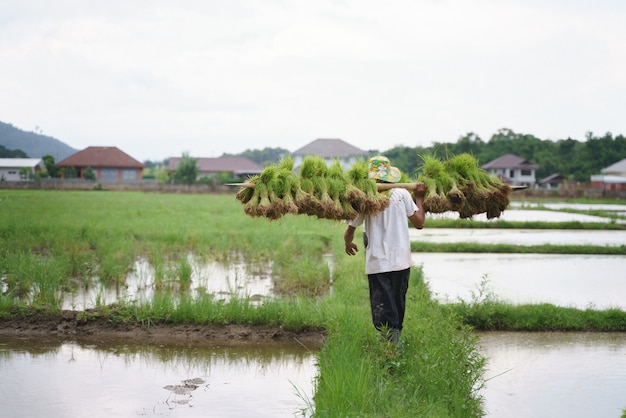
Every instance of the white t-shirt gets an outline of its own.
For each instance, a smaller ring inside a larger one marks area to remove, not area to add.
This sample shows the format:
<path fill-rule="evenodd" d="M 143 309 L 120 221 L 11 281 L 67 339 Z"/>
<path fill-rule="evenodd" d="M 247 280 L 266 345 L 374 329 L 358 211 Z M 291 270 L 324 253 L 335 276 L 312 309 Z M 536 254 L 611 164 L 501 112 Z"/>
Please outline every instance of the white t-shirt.
<path fill-rule="evenodd" d="M 406 189 L 394 188 L 391 192 L 389 206 L 384 211 L 373 216 L 360 215 L 353 220 L 347 222 L 350 226 L 357 227 L 364 223 L 364 230 L 367 235 L 368 243 L 365 255 L 365 266 L 366 274 L 371 274 L 403 270 L 411 267 L 411 252 L 407 218 L 419 210 L 411 195 Z"/>

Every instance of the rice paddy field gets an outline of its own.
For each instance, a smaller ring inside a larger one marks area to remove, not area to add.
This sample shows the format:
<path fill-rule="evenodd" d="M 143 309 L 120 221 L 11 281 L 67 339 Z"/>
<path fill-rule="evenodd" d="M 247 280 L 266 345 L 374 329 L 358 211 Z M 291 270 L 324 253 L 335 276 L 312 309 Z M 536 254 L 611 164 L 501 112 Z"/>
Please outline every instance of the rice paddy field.
<path fill-rule="evenodd" d="M 343 222 L 302 215 L 288 215 L 276 220 L 247 216 L 234 193 L 198 195 L 99 191 L 75 191 L 0 190 L 0 333 L 16 339 L 29 331 L 46 332 L 35 325 L 44 322 L 49 332 L 63 338 L 63 330 L 56 325 L 71 317 L 74 333 L 85 327 L 106 339 L 106 331 L 140 330 L 125 336 L 144 338 L 155 329 L 187 330 L 177 336 L 207 342 L 223 339 L 225 332 L 231 341 L 243 335 L 224 330 L 236 326 L 246 330 L 244 340 L 261 343 L 279 338 L 300 338 L 316 347 L 318 372 L 310 400 L 309 414 L 320 417 L 416 417 L 476 417 L 484 415 L 480 390 L 484 384 L 485 360 L 479 350 L 474 329 L 529 329 L 533 330 L 560 329 L 626 331 L 625 313 L 618 310 L 589 312 L 555 307 L 515 307 L 495 301 L 443 305 L 433 299 L 419 267 L 412 270 L 402 348 L 383 342 L 370 323 L 368 292 L 362 257 L 346 257 L 343 248 Z M 273 278 L 272 295 L 259 299 L 243 295 L 227 298 L 194 286 L 194 270 L 189 257 L 208 263 L 242 264 L 251 271 L 263 264 Z M 75 311 L 64 308 L 64 298 L 73 292 L 100 286 L 124 287 L 140 259 L 151 266 L 150 297 L 139 300 L 128 296 L 111 303 L 96 297 L 92 308 Z M 532 320 L 549 316 L 553 321 Z M 157 334 L 149 342 L 159 344 Z M 194 338 L 192 329 L 201 330 Z"/>

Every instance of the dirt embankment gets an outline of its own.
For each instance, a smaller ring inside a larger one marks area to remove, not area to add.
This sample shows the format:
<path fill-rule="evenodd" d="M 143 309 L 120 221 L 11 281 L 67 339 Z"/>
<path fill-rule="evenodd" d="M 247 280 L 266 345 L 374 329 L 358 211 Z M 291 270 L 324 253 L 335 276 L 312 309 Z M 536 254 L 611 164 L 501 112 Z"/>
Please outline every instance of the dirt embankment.
<path fill-rule="evenodd" d="M 64 311 L 60 316 L 50 317 L 35 316 L 4 320 L 0 319 L 0 336 L 27 339 L 37 337 L 43 337 L 73 340 L 120 340 L 126 343 L 152 343 L 168 345 L 181 344 L 189 345 L 200 344 L 222 345 L 271 344 L 300 344 L 312 348 L 319 348 L 322 344 L 326 333 L 322 330 L 311 330 L 300 332 L 287 331 L 279 327 L 270 327 L 234 324 L 224 325 L 175 324 L 164 322 L 139 323 L 113 322 L 104 317 L 85 320 L 79 318 L 80 312 Z"/>

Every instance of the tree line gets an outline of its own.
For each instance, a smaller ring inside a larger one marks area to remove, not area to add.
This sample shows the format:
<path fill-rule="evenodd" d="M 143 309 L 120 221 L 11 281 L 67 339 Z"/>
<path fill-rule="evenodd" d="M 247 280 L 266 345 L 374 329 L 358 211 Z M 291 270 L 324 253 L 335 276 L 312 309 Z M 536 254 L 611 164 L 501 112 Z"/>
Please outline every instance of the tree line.
<path fill-rule="evenodd" d="M 600 170 L 621 160 L 626 158 L 626 137 L 620 134 L 614 137 L 610 131 L 601 136 L 588 132 L 584 141 L 569 138 L 557 140 L 544 140 L 530 134 L 522 134 L 506 128 L 498 131 L 486 141 L 474 133 L 470 132 L 458 138 L 457 142 L 436 142 L 429 146 L 395 146 L 389 149 L 369 150 L 370 154 L 380 153 L 389 157 L 393 164 L 409 175 L 415 175 L 422 166 L 422 156 L 431 155 L 444 159 L 463 153 L 469 153 L 476 157 L 480 165 L 485 164 L 505 154 L 514 154 L 539 166 L 535 173 L 538 180 L 553 174 L 558 173 L 570 180 L 580 182 L 588 182 L 592 174 L 599 174 Z M 239 156 L 246 157 L 263 166 L 277 162 L 290 151 L 282 148 L 267 148 L 247 150 L 239 154 L 225 154 L 221 156 Z M 189 183 L 197 181 L 197 170 L 194 170 L 196 160 L 185 154 L 178 171 L 163 181 Z M 57 177 L 61 174 L 52 156 L 46 154 L 43 158 L 47 174 L 51 177 Z M 0 158 L 25 158 L 26 154 L 20 150 L 9 150 L 0 145 Z M 164 165 L 152 162 L 146 165 L 153 170 L 160 166 L 162 172 L 167 165 L 166 160 Z M 228 182 L 233 180 L 224 178 L 223 181 Z"/>
<path fill-rule="evenodd" d="M 469 153 L 476 157 L 481 166 L 505 154 L 512 154 L 538 165 L 536 176 L 538 180 L 557 173 L 572 181 L 589 182 L 591 175 L 600 174 L 600 170 L 621 160 L 626 158 L 626 138 L 622 135 L 613 136 L 610 132 L 598 137 L 589 131 L 584 142 L 569 138 L 555 141 L 540 139 L 532 135 L 516 133 L 509 129 L 500 129 L 486 142 L 473 132 L 462 136 L 454 143 L 436 143 L 428 147 L 412 147 L 398 146 L 385 151 L 384 154 L 390 158 L 393 164 L 405 172 L 414 173 L 420 168 L 422 155 L 434 155 L 442 159 L 463 153 Z"/>
<path fill-rule="evenodd" d="M 600 170 L 621 160 L 626 158 L 626 138 L 622 135 L 614 136 L 609 132 L 599 137 L 588 131 L 584 142 L 570 138 L 559 140 L 543 140 L 531 134 L 522 134 L 506 128 L 498 131 L 486 141 L 471 131 L 462 136 L 454 143 L 436 142 L 429 146 L 396 146 L 389 149 L 369 150 L 370 154 L 380 153 L 390 158 L 393 164 L 407 174 L 413 175 L 420 171 L 423 156 L 432 155 L 444 160 L 454 155 L 469 153 L 476 157 L 480 166 L 506 154 L 513 154 L 539 166 L 535 173 L 538 180 L 557 173 L 572 181 L 588 182 L 592 174 L 599 174 Z M 290 151 L 280 148 L 266 148 L 259 150 L 247 150 L 237 155 L 248 158 L 263 166 L 276 162 Z M 231 153 L 223 156 L 233 156 Z"/>

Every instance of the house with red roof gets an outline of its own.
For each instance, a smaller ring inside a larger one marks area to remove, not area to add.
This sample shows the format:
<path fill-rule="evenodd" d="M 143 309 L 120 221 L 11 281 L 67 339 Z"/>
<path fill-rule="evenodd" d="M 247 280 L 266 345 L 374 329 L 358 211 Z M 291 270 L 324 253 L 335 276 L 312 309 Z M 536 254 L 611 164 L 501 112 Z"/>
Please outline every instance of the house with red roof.
<path fill-rule="evenodd" d="M 485 170 L 491 175 L 497 176 L 504 182 L 514 186 L 526 186 L 530 187 L 534 186 L 536 182 L 535 171 L 539 166 L 529 161 L 512 154 L 506 154 L 481 166 Z"/>
<path fill-rule="evenodd" d="M 86 170 L 91 169 L 95 173 L 97 182 L 137 182 L 142 180 L 142 176 L 143 164 L 116 147 L 90 146 L 80 151 L 57 163 L 60 168 L 76 168 L 76 177 L 84 179 Z"/>

